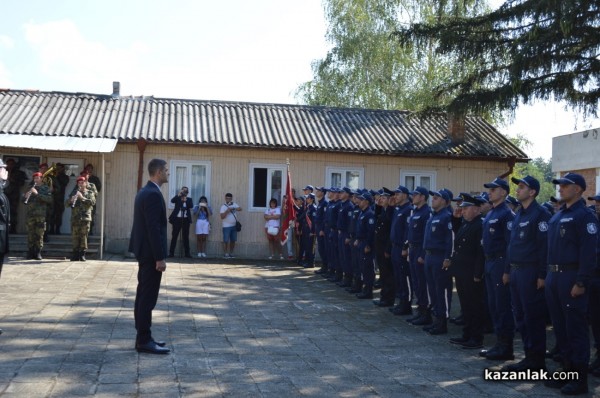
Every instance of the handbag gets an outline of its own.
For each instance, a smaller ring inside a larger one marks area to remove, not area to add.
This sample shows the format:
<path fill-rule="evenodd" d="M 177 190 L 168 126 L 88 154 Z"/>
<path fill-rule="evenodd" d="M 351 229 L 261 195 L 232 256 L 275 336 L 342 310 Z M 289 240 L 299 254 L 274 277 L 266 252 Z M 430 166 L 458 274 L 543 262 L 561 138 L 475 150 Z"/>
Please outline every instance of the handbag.
<path fill-rule="evenodd" d="M 278 227 L 270 226 L 267 229 L 267 233 L 270 235 L 277 236 L 279 232 L 279 228 Z"/>
<path fill-rule="evenodd" d="M 242 229 L 242 224 L 238 221 L 236 215 L 235 217 L 235 213 L 232 212 L 231 214 L 233 215 L 236 221 L 236 223 L 235 227 L 237 232 L 240 232 Z"/>

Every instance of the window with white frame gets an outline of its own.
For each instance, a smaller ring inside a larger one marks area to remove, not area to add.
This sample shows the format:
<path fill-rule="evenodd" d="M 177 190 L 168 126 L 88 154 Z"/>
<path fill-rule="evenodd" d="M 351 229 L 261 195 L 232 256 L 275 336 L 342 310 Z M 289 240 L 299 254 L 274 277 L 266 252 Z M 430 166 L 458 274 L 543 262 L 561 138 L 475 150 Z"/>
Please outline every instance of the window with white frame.
<path fill-rule="evenodd" d="M 417 187 L 421 186 L 429 190 L 436 190 L 436 172 L 432 171 L 423 171 L 405 170 L 401 172 L 400 184 L 412 191 Z"/>
<path fill-rule="evenodd" d="M 189 195 L 196 204 L 202 195 L 210 199 L 210 187 L 211 163 L 207 161 L 171 161 L 170 166 L 169 196 L 168 200 L 169 208 L 175 207 L 170 201 L 171 198 L 177 195 L 183 186 L 189 187 Z"/>
<path fill-rule="evenodd" d="M 338 188 L 348 187 L 352 189 L 357 189 L 364 186 L 364 168 L 326 167 L 326 186 Z"/>
<path fill-rule="evenodd" d="M 250 164 L 249 205 L 250 211 L 263 211 L 268 207 L 269 201 L 273 198 L 277 199 L 278 206 L 281 206 L 282 199 L 287 181 L 287 169 L 285 165 L 266 164 Z"/>

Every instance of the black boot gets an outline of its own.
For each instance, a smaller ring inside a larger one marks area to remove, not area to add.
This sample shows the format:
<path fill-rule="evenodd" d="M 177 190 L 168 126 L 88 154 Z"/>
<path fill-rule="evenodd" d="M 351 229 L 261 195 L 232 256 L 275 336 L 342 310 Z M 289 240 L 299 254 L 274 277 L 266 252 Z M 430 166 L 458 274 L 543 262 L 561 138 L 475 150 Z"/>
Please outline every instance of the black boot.
<path fill-rule="evenodd" d="M 397 306 L 392 309 L 392 313 L 395 315 L 412 315 L 412 307 L 410 302 L 403 300 L 401 300 L 401 301 Z"/>
<path fill-rule="evenodd" d="M 429 309 L 425 309 L 420 317 L 419 317 L 413 321 L 411 323 L 416 326 L 422 326 L 431 324 L 433 322 L 431 314 L 431 312 Z"/>
<path fill-rule="evenodd" d="M 438 335 L 447 334 L 447 319 L 448 318 L 444 317 L 442 318 L 438 318 L 434 328 L 430 329 L 429 332 L 432 335 Z"/>
<path fill-rule="evenodd" d="M 79 251 L 79 255 L 78 257 L 79 261 L 81 261 L 85 262 L 86 260 L 85 256 L 86 252 L 84 251 Z"/>
<path fill-rule="evenodd" d="M 565 395 L 579 395 L 588 393 L 587 369 L 587 364 L 578 364 L 573 366 L 573 368 L 578 374 L 577 380 L 571 380 L 565 385 L 561 389 L 561 393 Z"/>
<path fill-rule="evenodd" d="M 352 277 L 348 275 L 344 275 L 343 280 L 339 283 L 338 284 L 339 286 L 344 288 L 347 287 L 351 287 L 352 285 Z"/>
<path fill-rule="evenodd" d="M 37 260 L 42 260 L 41 251 L 42 250 L 38 248 L 34 250 L 34 259 Z"/>
<path fill-rule="evenodd" d="M 28 252 L 26 256 L 26 260 L 29 260 L 34 258 L 34 249 L 29 247 Z"/>
<path fill-rule="evenodd" d="M 354 278 L 353 283 L 350 289 L 348 289 L 348 292 L 352 294 L 360 293 L 362 290 L 362 282 L 360 278 Z"/>
<path fill-rule="evenodd" d="M 561 388 L 565 386 L 568 382 L 567 380 L 555 379 L 549 379 L 544 382 L 544 385 L 549 388 L 561 389 Z M 574 371 L 574 369 L 571 362 L 567 360 L 563 360 L 560 367 L 555 371 L 558 372 L 569 372 Z"/>
<path fill-rule="evenodd" d="M 500 343 L 500 339 L 498 338 L 494 346 L 493 346 L 489 349 L 484 349 L 480 351 L 479 356 L 484 358 L 487 357 L 488 353 L 490 353 L 494 354 L 499 351 L 501 342 Z"/>
<path fill-rule="evenodd" d="M 422 316 L 426 309 L 422 306 L 418 306 L 415 314 L 407 318 L 406 321 L 410 323 L 416 320 L 420 317 Z"/>
<path fill-rule="evenodd" d="M 498 350 L 494 352 L 488 352 L 485 357 L 489 360 L 514 360 L 513 345 L 513 339 L 505 337 L 499 337 L 498 339 L 500 344 L 498 346 Z"/>
<path fill-rule="evenodd" d="M 423 326 L 422 330 L 426 332 L 430 332 L 432 330 L 437 327 L 438 323 L 440 322 L 440 318 L 433 316 L 432 317 L 433 322 L 431 324 L 427 324 L 424 326 Z"/>
<path fill-rule="evenodd" d="M 356 294 L 356 297 L 359 299 L 372 299 L 373 297 L 373 287 L 369 287 L 365 286 L 361 293 Z"/>
<path fill-rule="evenodd" d="M 525 358 L 518 362 L 513 364 L 506 365 L 501 368 L 501 371 L 525 371 L 529 369 L 532 369 L 532 363 L 531 352 L 526 350 L 525 353 Z"/>
<path fill-rule="evenodd" d="M 70 261 L 79 261 L 79 251 L 75 250 L 74 250 L 70 259 Z"/>

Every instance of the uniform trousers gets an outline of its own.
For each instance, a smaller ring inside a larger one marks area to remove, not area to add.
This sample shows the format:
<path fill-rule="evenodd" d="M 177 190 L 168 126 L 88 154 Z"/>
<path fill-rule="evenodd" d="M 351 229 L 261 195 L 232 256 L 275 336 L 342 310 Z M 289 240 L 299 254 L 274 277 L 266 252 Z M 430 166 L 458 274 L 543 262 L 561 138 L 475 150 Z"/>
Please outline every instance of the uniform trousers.
<path fill-rule="evenodd" d="M 485 274 L 484 278 L 486 286 L 487 297 L 490 315 L 494 326 L 495 333 L 498 338 L 506 338 L 512 340 L 514 337 L 514 321 L 511 304 L 510 289 L 508 285 L 504 285 L 502 278 L 504 271 L 505 259 L 502 257 L 491 260 L 486 260 L 485 265 Z"/>
<path fill-rule="evenodd" d="M 156 260 L 150 259 L 138 259 L 138 283 L 134 307 L 134 312 L 135 326 L 137 331 L 136 344 L 144 344 L 152 340 L 151 330 L 152 318 L 152 312 L 156 305 L 159 291 L 162 274 L 156 270 Z"/>
<path fill-rule="evenodd" d="M 357 281 L 362 280 L 361 267 L 361 257 L 360 248 L 352 243 L 351 246 L 351 259 L 353 278 Z"/>
<path fill-rule="evenodd" d="M 315 236 L 311 234 L 310 228 L 306 228 L 302 230 L 301 241 L 301 253 L 304 257 L 304 263 L 310 265 L 314 265 L 314 250 Z"/>
<path fill-rule="evenodd" d="M 589 300 L 588 307 L 589 319 L 592 333 L 594 340 L 594 346 L 598 352 L 600 350 L 600 276 L 595 275 L 590 279 L 588 287 L 589 293 Z"/>
<path fill-rule="evenodd" d="M 416 245 L 411 245 L 409 251 L 409 257 L 411 277 L 412 278 L 415 294 L 417 301 L 417 306 L 426 307 L 430 304 L 427 292 L 424 264 L 418 263 L 418 258 L 424 255 L 422 245 L 418 244 Z"/>
<path fill-rule="evenodd" d="M 28 236 L 28 249 L 43 249 L 43 238 L 46 227 L 45 218 L 31 217 L 26 219 L 26 224 Z"/>
<path fill-rule="evenodd" d="M 442 267 L 445 255 L 441 252 L 433 254 L 429 253 L 425 255 L 425 265 L 424 265 L 426 280 L 426 284 L 434 315 L 439 318 L 448 319 L 451 305 L 452 281 L 450 272 Z"/>
<path fill-rule="evenodd" d="M 326 245 L 326 238 L 325 236 L 321 236 L 319 232 L 317 234 L 316 240 L 317 239 L 318 252 L 321 259 L 323 269 L 328 267 L 328 259 Z M 319 228 L 317 228 L 317 231 L 319 231 Z"/>
<path fill-rule="evenodd" d="M 391 258 L 395 283 L 396 297 L 403 302 L 408 302 L 412 301 L 411 292 L 410 268 L 406 257 L 402 256 L 403 245 L 392 244 Z"/>
<path fill-rule="evenodd" d="M 344 241 L 348 238 L 348 232 L 344 231 L 340 231 L 338 234 L 338 260 L 340 263 L 340 267 L 343 273 L 349 276 L 352 274 L 351 255 L 351 246 Z"/>
<path fill-rule="evenodd" d="M 366 289 L 372 289 L 374 284 L 375 276 L 374 260 L 372 249 L 369 253 L 365 253 L 365 247 L 368 245 L 362 240 L 358 246 L 360 258 L 360 266 L 362 278 L 364 284 Z"/>
<path fill-rule="evenodd" d="M 84 251 L 88 249 L 88 236 L 90 229 L 90 221 L 73 221 L 72 219 L 71 226 L 72 240 L 72 244 L 73 250 L 77 250 Z"/>
<path fill-rule="evenodd" d="M 545 314 L 545 309 L 546 305 L 544 297 L 544 289 L 537 289 L 538 270 L 536 265 L 530 265 L 517 268 L 512 268 L 510 274 L 510 289 L 513 312 L 516 326 L 521 334 L 525 352 L 529 351 L 541 354 L 545 353 L 546 347 Z"/>
<path fill-rule="evenodd" d="M 545 296 L 550 313 L 558 347 L 560 347 L 563 358 L 570 361 L 577 366 L 587 366 L 590 356 L 589 330 L 586 316 L 588 307 L 589 294 L 587 288 L 584 294 L 575 298 L 571 297 L 571 290 L 576 282 L 577 270 L 566 270 L 561 272 L 548 272 L 545 285 Z"/>
<path fill-rule="evenodd" d="M 463 317 L 465 324 L 463 328 L 463 337 L 477 341 L 482 342 L 484 337 L 485 309 L 485 293 L 483 281 L 475 282 L 473 272 L 469 270 L 455 270 L 455 279 L 457 292 L 460 300 Z M 456 267 L 454 264 L 452 267 Z"/>
<path fill-rule="evenodd" d="M 379 269 L 379 280 L 381 284 L 380 300 L 394 303 L 396 296 L 395 282 L 391 257 L 386 257 L 385 254 L 386 247 L 385 246 L 385 242 L 375 244 L 376 259 Z"/>
<path fill-rule="evenodd" d="M 330 272 L 341 272 L 340 263 L 339 265 L 338 243 L 337 230 L 331 229 L 329 230 L 327 245 L 328 249 L 328 264 Z"/>

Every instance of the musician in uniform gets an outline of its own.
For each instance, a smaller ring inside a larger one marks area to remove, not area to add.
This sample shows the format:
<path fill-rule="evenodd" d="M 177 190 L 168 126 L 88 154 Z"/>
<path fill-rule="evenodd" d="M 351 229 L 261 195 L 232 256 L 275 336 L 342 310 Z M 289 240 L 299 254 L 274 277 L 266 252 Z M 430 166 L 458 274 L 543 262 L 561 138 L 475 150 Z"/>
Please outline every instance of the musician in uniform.
<path fill-rule="evenodd" d="M 92 219 L 92 208 L 96 202 L 95 196 L 91 191 L 87 189 L 86 181 L 85 177 L 81 176 L 77 178 L 77 188 L 76 193 L 67 199 L 65 203 L 65 207 L 71 207 L 71 227 L 73 250 L 71 261 L 86 261 L 85 255 L 88 248 L 87 239 L 90 228 L 90 224 Z"/>
<path fill-rule="evenodd" d="M 46 214 L 48 206 L 52 203 L 52 196 L 49 187 L 42 182 L 42 172 L 37 172 L 32 175 L 34 185 L 23 195 L 24 203 L 27 207 L 27 217 L 26 224 L 28 235 L 28 254 L 27 259 L 31 259 L 42 260 L 41 251 L 43 247 L 43 239 L 46 228 Z"/>

